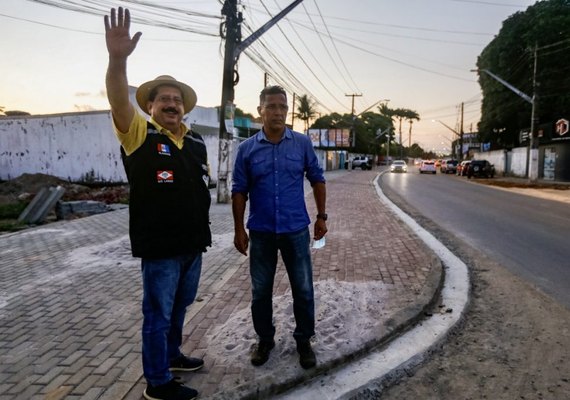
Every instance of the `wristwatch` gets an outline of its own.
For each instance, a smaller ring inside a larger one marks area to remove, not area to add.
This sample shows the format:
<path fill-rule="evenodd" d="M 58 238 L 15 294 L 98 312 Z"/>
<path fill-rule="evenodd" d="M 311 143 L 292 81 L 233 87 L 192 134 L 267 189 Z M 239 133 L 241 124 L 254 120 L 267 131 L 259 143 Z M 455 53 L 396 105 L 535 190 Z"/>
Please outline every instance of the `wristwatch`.
<path fill-rule="evenodd" d="M 322 219 L 323 221 L 327 221 L 328 217 L 329 216 L 325 213 L 320 213 L 316 215 L 317 220 L 318 219 Z"/>

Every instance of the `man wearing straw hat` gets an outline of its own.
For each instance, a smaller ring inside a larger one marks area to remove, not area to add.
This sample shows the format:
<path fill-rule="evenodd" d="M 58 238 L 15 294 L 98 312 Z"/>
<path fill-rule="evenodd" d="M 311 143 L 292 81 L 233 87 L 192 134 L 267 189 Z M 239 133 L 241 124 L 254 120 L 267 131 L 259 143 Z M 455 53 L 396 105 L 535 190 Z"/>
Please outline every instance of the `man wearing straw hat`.
<path fill-rule="evenodd" d="M 142 307 L 143 311 L 142 344 L 143 369 L 147 387 L 143 394 L 148 400 L 189 400 L 197 398 L 197 391 L 184 385 L 174 378 L 171 371 L 195 371 L 203 366 L 203 360 L 186 356 L 181 353 L 182 333 L 186 309 L 195 299 L 201 272 L 202 254 L 211 243 L 209 224 L 210 194 L 206 183 L 208 176 L 206 147 L 201 136 L 189 130 L 182 122 L 182 117 L 195 106 L 197 98 L 193 88 L 165 74 L 143 84 L 137 90 L 136 99 L 140 108 L 151 117 L 148 122 L 129 101 L 126 67 L 128 56 L 133 52 L 141 35 L 140 31 L 130 37 L 130 10 L 119 7 L 118 12 L 114 9 L 105 18 L 106 40 L 109 57 L 106 84 L 116 134 L 120 142 L 123 161 L 130 187 L 129 219 L 129 231 L 133 256 L 141 258 L 143 289 Z"/>

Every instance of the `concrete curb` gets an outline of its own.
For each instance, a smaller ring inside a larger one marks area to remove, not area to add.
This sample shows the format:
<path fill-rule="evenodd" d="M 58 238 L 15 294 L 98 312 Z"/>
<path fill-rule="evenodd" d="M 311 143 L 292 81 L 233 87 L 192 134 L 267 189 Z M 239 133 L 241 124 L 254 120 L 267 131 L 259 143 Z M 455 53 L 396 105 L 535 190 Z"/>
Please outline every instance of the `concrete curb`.
<path fill-rule="evenodd" d="M 374 182 L 379 199 L 387 205 L 401 221 L 405 223 L 437 256 L 444 265 L 445 277 L 441 293 L 441 305 L 445 306 L 443 312 L 432 315 L 386 345 L 380 347 L 365 357 L 351 364 L 331 371 L 325 377 L 320 377 L 277 398 L 281 400 L 304 399 L 310 400 L 325 399 L 374 399 L 388 386 L 421 364 L 437 346 L 447 338 L 450 332 L 460 324 L 468 305 L 469 297 L 469 276 L 467 266 L 434 237 L 403 212 L 386 197 L 378 185 L 378 175 Z"/>
<path fill-rule="evenodd" d="M 384 334 L 363 344 L 358 351 L 347 354 L 339 353 L 338 357 L 323 363 L 319 363 L 315 369 L 304 371 L 295 376 L 289 377 L 280 381 L 266 382 L 262 379 L 253 385 L 249 382 L 233 387 L 231 392 L 221 392 L 207 398 L 211 400 L 281 399 L 282 394 L 288 390 L 292 390 L 292 395 L 286 394 L 284 399 L 314 398 L 304 394 L 299 397 L 296 393 L 296 388 L 311 380 L 318 380 L 325 376 L 329 375 L 329 371 L 341 368 L 346 365 L 355 362 L 376 349 L 387 345 L 399 337 L 422 320 L 427 312 L 433 308 L 440 298 L 440 291 L 445 278 L 441 261 L 427 246 L 426 253 L 431 254 L 431 258 L 425 262 L 430 272 L 424 285 L 416 296 L 414 302 L 393 314 L 384 327 Z M 322 399 L 318 393 L 314 399 Z M 375 181 L 370 184 L 377 188 Z"/>

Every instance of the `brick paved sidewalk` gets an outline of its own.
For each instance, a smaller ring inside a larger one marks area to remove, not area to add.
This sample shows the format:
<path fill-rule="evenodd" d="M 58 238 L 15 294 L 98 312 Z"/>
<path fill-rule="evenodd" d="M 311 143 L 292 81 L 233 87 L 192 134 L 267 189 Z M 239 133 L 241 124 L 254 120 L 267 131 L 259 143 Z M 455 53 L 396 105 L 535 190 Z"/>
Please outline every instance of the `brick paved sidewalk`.
<path fill-rule="evenodd" d="M 249 396 L 270 397 L 271 393 L 291 387 L 355 356 L 388 339 L 420 315 L 422 309 L 433 297 L 441 276 L 441 266 L 430 251 L 379 201 L 372 184 L 376 171 L 337 171 L 327 175 L 329 231 L 325 248 L 314 251 L 314 271 L 317 306 L 317 335 L 314 346 L 319 362 L 317 369 L 305 371 L 298 364 L 292 336 L 293 326 L 289 285 L 281 265 L 276 278 L 274 306 L 277 331 L 277 345 L 268 363 L 258 369 L 250 365 L 248 352 L 255 339 L 249 312 L 250 292 L 248 259 L 233 249 L 233 228 L 230 205 L 213 204 L 211 215 L 214 245 L 205 255 L 198 301 L 189 308 L 183 348 L 186 353 L 205 358 L 205 368 L 197 373 L 181 374 L 182 379 L 201 393 L 200 398 L 239 399 Z M 73 221 L 56 223 L 0 237 L 0 399 L 140 399 L 145 386 L 140 358 L 141 293 L 139 261 L 131 258 L 127 233 L 127 210 L 122 210 Z M 307 201 L 311 216 L 315 214 L 313 198 L 309 194 Z M 361 326 L 363 320 L 367 328 L 355 335 L 354 328 Z"/>

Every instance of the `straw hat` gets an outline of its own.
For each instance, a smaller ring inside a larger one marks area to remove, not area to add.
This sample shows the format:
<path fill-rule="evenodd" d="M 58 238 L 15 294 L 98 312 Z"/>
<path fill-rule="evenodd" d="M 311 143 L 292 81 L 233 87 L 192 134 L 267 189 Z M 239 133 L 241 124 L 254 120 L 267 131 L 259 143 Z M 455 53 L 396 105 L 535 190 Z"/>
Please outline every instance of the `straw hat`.
<path fill-rule="evenodd" d="M 158 86 L 165 85 L 173 86 L 179 88 L 183 95 L 184 103 L 184 108 L 185 114 L 191 111 L 195 107 L 197 100 L 196 92 L 189 86 L 168 75 L 161 75 L 151 81 L 146 82 L 139 86 L 136 92 L 136 99 L 139 107 L 147 113 L 147 105 L 151 91 Z"/>

